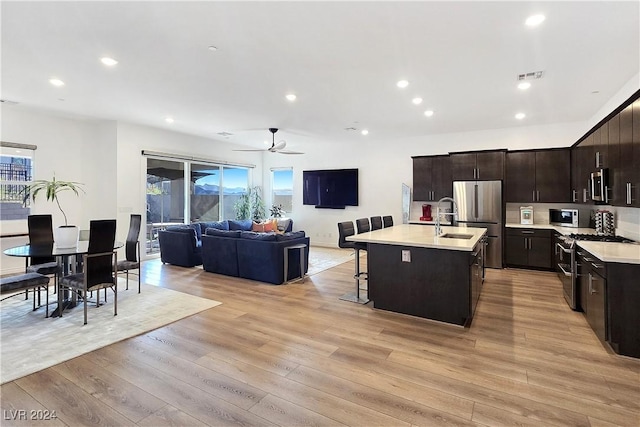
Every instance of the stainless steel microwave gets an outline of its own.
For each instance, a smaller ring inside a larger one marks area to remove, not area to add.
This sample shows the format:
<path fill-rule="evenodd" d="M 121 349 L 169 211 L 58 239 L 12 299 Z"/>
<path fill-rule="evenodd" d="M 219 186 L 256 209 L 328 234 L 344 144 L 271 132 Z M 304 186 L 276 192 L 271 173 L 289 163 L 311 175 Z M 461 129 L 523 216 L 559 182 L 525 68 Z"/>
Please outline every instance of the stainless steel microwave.
<path fill-rule="evenodd" d="M 577 209 L 549 209 L 549 220 L 550 224 L 568 227 L 578 227 L 584 224 L 584 219 L 581 224 L 579 212 Z"/>

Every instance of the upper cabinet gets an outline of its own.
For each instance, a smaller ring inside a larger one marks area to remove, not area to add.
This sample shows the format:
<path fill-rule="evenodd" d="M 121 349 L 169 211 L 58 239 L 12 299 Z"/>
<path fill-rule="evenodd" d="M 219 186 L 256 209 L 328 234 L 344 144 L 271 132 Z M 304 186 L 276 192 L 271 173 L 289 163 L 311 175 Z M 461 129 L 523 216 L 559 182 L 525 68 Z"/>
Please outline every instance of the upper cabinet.
<path fill-rule="evenodd" d="M 452 178 L 453 181 L 491 180 L 504 180 L 505 150 L 496 150 L 494 151 L 484 151 L 460 153 L 450 153 Z"/>
<path fill-rule="evenodd" d="M 413 201 L 436 201 L 443 197 L 452 197 L 452 185 L 450 159 L 448 155 L 442 155 L 438 156 L 427 156 L 413 157 Z"/>
<path fill-rule="evenodd" d="M 636 92 L 634 103 L 629 102 L 623 109 L 619 109 L 595 129 L 577 145 L 571 149 L 571 178 L 572 200 L 577 203 L 592 203 L 589 192 L 591 173 L 600 168 L 608 170 L 607 183 L 607 190 L 608 204 L 615 206 L 640 207 L 640 101 Z"/>
<path fill-rule="evenodd" d="M 535 202 L 562 203 L 571 201 L 570 183 L 571 179 L 570 171 L 571 163 L 570 149 L 550 149 L 548 150 L 535 150 L 507 152 L 506 157 L 505 198 L 506 202 Z"/>

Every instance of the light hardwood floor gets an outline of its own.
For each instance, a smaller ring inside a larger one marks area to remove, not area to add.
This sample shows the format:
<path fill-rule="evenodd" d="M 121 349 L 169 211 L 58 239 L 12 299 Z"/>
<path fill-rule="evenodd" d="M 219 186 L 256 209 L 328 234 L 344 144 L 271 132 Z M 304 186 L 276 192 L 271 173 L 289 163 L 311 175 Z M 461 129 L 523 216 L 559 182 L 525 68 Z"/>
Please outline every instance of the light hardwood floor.
<path fill-rule="evenodd" d="M 471 328 L 464 329 L 379 310 L 339 300 L 339 296 L 353 288 L 353 261 L 307 278 L 306 282 L 276 286 L 210 274 L 199 268 L 188 269 L 164 265 L 155 260 L 144 263 L 142 281 L 223 302 L 220 306 L 132 339 L 121 342 L 1 386 L 2 425 L 43 425 L 43 421 L 10 421 L 12 410 L 54 410 L 58 418 L 46 424 L 75 426 L 82 425 L 277 425 L 288 426 L 311 425 L 393 426 L 426 425 L 501 425 L 640 426 L 640 361 L 612 354 L 598 341 L 581 314 L 570 310 L 561 295 L 561 284 L 554 274 L 521 270 L 489 270 Z"/>

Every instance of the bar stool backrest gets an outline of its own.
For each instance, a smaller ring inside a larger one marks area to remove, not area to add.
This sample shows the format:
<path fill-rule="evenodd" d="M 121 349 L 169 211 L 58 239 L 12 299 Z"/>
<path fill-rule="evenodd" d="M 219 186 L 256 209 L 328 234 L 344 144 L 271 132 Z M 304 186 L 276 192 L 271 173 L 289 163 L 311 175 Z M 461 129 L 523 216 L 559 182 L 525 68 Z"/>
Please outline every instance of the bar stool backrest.
<path fill-rule="evenodd" d="M 369 220 L 368 218 L 361 218 L 356 220 L 356 225 L 358 234 L 366 232 L 368 232 L 371 230 Z"/>
<path fill-rule="evenodd" d="M 383 223 L 385 228 L 393 226 L 393 218 L 390 214 L 389 216 L 383 216 Z"/>
<path fill-rule="evenodd" d="M 354 225 L 352 221 L 348 221 L 346 222 L 342 222 L 338 223 L 339 239 L 338 246 L 341 248 L 355 248 L 355 242 L 346 241 L 346 237 L 355 235 L 355 230 Z"/>
<path fill-rule="evenodd" d="M 380 216 L 374 216 L 370 218 L 371 222 L 371 231 L 372 231 L 384 228 L 383 227 L 382 217 Z"/>

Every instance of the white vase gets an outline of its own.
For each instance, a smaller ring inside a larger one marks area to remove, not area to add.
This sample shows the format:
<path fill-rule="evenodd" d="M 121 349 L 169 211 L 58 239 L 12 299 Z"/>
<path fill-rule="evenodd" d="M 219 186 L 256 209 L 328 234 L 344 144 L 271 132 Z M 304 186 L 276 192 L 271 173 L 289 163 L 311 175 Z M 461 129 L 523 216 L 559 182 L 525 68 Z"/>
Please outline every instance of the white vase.
<path fill-rule="evenodd" d="M 71 248 L 77 246 L 78 236 L 78 228 L 75 226 L 61 226 L 56 229 L 55 239 L 55 243 L 58 248 Z"/>

